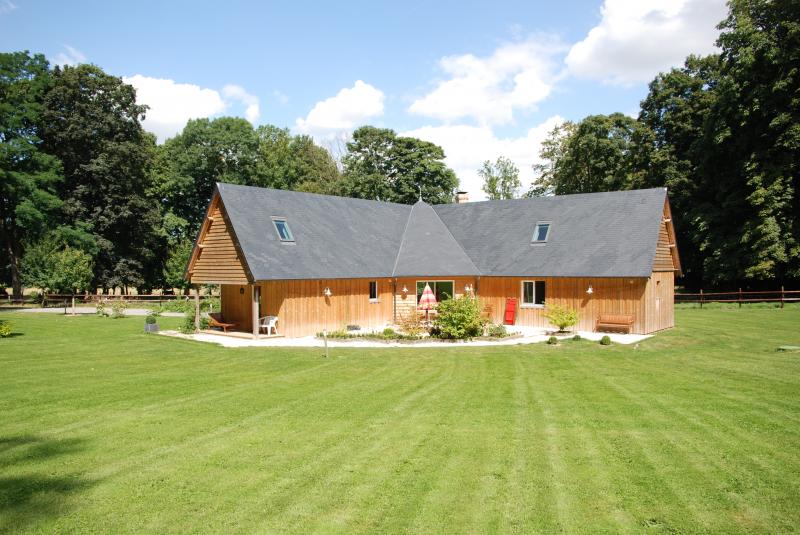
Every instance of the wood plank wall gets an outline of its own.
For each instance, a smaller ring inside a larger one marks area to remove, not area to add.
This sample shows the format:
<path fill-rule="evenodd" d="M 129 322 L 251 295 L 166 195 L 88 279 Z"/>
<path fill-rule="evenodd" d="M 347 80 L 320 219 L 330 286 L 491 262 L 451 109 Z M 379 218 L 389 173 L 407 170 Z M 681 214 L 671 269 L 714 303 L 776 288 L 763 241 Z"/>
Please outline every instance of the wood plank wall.
<path fill-rule="evenodd" d="M 578 329 L 592 331 L 599 313 L 631 314 L 636 318 L 631 332 L 645 334 L 674 326 L 674 276 L 672 272 L 654 272 L 652 278 L 560 278 L 484 277 L 477 279 L 470 277 L 423 277 L 418 280 L 453 280 L 456 296 L 463 296 L 467 283 L 476 289 L 484 310 L 494 323 L 502 323 L 506 298 L 515 298 L 521 304 L 521 284 L 523 280 L 543 280 L 546 284 L 546 303 L 558 303 L 576 309 L 579 315 Z M 279 333 L 290 338 L 313 335 L 325 329 L 332 331 L 353 323 L 369 329 L 381 329 L 393 323 L 395 306 L 399 318 L 415 307 L 417 278 L 398 279 L 394 295 L 392 279 L 378 279 L 378 303 L 369 302 L 369 283 L 370 279 L 272 281 L 261 283 L 261 316 L 275 315 L 279 317 Z M 222 309 L 225 319 L 241 325 L 240 330 L 250 331 L 250 288 L 245 285 L 222 285 Z M 551 328 L 542 307 L 518 309 L 516 324 L 541 328 Z M 330 297 L 323 296 L 324 287 L 329 287 L 332 293 Z M 406 295 L 401 291 L 404 285 L 410 290 Z M 591 283 L 593 294 L 585 293 Z"/>
<path fill-rule="evenodd" d="M 653 272 L 651 277 L 647 282 L 644 299 L 645 307 L 645 333 L 650 333 L 674 327 L 674 272 Z"/>
<path fill-rule="evenodd" d="M 393 280 L 386 278 L 379 279 L 349 279 L 274 281 L 261 283 L 261 316 L 275 315 L 279 317 L 278 332 L 288 337 L 297 337 L 313 335 L 325 329 L 332 331 L 345 328 L 348 324 L 355 324 L 367 329 L 382 329 L 393 321 Z M 378 280 L 378 302 L 369 301 L 369 284 L 370 280 Z M 330 288 L 332 296 L 327 297 L 322 293 L 326 287 Z"/>
<path fill-rule="evenodd" d="M 198 240 L 199 246 L 195 249 L 190 266 L 189 281 L 196 284 L 247 284 L 248 280 L 242 263 L 239 257 L 223 213 L 224 208 L 217 197 L 210 206 L 209 213 Z"/>
<path fill-rule="evenodd" d="M 252 309 L 250 301 L 250 286 L 245 284 L 239 285 L 231 285 L 225 284 L 221 286 L 221 309 L 222 315 L 226 322 L 235 323 L 237 331 L 252 332 Z"/>
<path fill-rule="evenodd" d="M 544 307 L 520 308 L 522 285 L 522 280 L 544 280 L 546 287 L 545 303 L 557 303 L 577 310 L 579 315 L 578 330 L 594 331 L 595 321 L 600 313 L 633 314 L 635 321 L 632 332 L 639 333 L 646 333 L 645 308 L 644 303 L 647 278 L 554 278 L 482 277 L 479 282 L 478 293 L 484 308 L 489 310 L 493 322 L 502 323 L 507 298 L 516 298 L 518 305 L 516 324 L 541 328 L 548 328 L 552 327 L 544 316 Z M 585 293 L 591 283 L 593 294 Z"/>

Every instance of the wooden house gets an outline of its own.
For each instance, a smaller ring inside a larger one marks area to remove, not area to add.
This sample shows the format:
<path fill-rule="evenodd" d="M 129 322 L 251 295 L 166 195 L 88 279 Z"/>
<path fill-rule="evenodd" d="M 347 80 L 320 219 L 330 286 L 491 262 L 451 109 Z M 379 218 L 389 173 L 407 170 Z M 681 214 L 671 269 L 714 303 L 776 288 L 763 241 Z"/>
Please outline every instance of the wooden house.
<path fill-rule="evenodd" d="M 495 323 L 502 323 L 508 300 L 515 299 L 514 324 L 544 328 L 551 327 L 543 314 L 549 304 L 559 303 L 578 310 L 581 330 L 593 330 L 600 314 L 625 314 L 633 318 L 632 333 L 650 333 L 674 326 L 673 300 L 674 280 L 681 270 L 667 194 L 664 188 L 509 200 L 458 203 L 432 206 L 421 201 L 412 206 L 383 202 L 218 183 L 187 268 L 187 278 L 194 284 L 220 284 L 222 316 L 240 331 L 258 333 L 259 317 L 278 316 L 278 330 L 282 336 L 299 337 L 353 325 L 376 330 L 395 323 L 405 314 L 415 313 L 422 290 L 428 283 L 439 300 L 470 293 L 479 298 L 484 311 Z"/>

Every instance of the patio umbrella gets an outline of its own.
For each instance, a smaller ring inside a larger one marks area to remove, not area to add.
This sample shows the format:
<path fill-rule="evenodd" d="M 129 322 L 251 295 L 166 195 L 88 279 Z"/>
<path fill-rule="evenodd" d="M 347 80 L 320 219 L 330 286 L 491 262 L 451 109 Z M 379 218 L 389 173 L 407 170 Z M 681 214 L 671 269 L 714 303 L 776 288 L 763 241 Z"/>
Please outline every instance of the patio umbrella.
<path fill-rule="evenodd" d="M 419 301 L 418 306 L 421 309 L 426 311 L 426 322 L 428 319 L 428 311 L 431 309 L 436 307 L 437 301 L 435 296 L 428 283 L 426 283 L 425 287 Z"/>

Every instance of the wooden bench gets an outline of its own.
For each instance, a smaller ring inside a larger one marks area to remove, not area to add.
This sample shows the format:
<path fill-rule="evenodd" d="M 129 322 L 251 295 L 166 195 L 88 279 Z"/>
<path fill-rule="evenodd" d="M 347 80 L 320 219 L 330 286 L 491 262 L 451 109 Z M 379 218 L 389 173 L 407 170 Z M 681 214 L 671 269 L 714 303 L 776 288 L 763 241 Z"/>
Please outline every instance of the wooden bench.
<path fill-rule="evenodd" d="M 208 326 L 214 328 L 221 328 L 225 334 L 227 333 L 227 329 L 230 328 L 232 329 L 236 327 L 236 323 L 231 323 L 225 322 L 223 318 L 221 313 L 211 313 L 209 315 Z"/>
<path fill-rule="evenodd" d="M 595 331 L 607 330 L 611 329 L 616 330 L 620 330 L 624 329 L 626 333 L 630 333 L 634 322 L 634 316 L 627 314 L 600 314 L 596 322 Z"/>

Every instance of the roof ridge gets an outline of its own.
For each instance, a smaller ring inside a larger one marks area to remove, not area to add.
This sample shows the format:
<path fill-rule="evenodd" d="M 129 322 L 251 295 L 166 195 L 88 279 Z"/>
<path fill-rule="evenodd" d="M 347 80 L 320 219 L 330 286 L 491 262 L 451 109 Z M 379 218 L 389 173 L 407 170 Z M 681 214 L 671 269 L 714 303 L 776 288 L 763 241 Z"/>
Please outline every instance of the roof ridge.
<path fill-rule="evenodd" d="M 397 252 L 394 264 L 392 271 L 392 277 L 394 277 L 396 272 L 401 253 L 403 249 L 403 245 L 406 240 L 406 236 L 409 224 L 415 207 L 417 203 L 411 206 L 411 210 L 409 212 Z"/>
<path fill-rule="evenodd" d="M 266 187 L 251 185 L 237 184 L 225 182 L 215 182 L 215 185 L 218 189 L 221 185 L 224 188 L 241 188 L 271 191 L 293 195 L 332 199 L 344 201 L 349 201 L 371 203 L 383 205 L 404 206 L 409 206 L 409 204 L 387 201 L 346 196 L 286 189 Z"/>
<path fill-rule="evenodd" d="M 475 269 L 480 277 L 483 273 L 477 266 L 473 260 L 466 251 L 460 242 L 457 240 L 448 226 L 441 218 L 438 213 L 432 205 L 428 205 L 442 225 L 443 225 L 447 232 L 470 263 Z"/>

